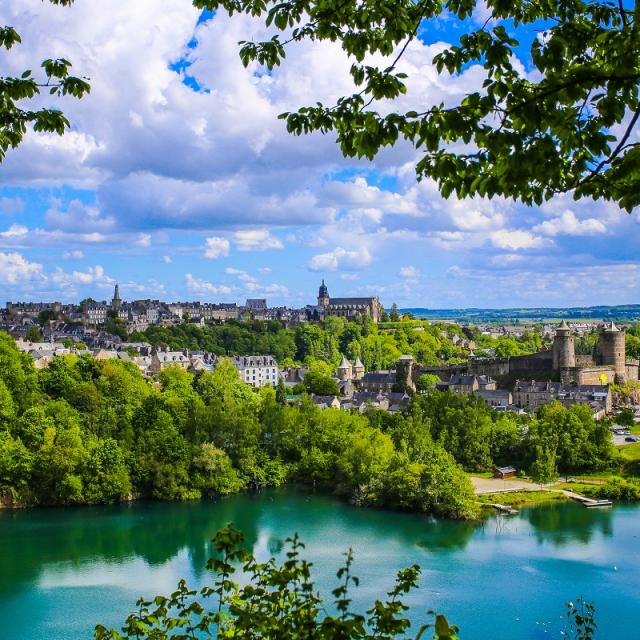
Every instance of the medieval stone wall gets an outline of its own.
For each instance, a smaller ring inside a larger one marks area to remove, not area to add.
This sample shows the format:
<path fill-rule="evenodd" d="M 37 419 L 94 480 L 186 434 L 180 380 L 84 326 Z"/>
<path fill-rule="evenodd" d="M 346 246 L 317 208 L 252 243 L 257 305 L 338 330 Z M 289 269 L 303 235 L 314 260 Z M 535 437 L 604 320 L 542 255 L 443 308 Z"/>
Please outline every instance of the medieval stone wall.
<path fill-rule="evenodd" d="M 616 373 L 614 367 L 601 366 L 596 367 L 586 368 L 576 368 L 574 371 L 574 378 L 576 383 L 580 385 L 599 385 L 603 384 L 603 380 L 601 376 L 605 374 L 606 378 L 605 384 L 609 384 L 614 382 Z"/>

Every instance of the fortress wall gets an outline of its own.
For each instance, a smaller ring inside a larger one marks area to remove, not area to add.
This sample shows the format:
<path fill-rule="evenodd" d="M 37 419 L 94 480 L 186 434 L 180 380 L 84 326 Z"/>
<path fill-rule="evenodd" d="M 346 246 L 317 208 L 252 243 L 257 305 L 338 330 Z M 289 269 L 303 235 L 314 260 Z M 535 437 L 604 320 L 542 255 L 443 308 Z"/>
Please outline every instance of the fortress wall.
<path fill-rule="evenodd" d="M 576 355 L 576 367 L 581 368 L 588 368 L 598 366 L 598 364 L 591 355 L 579 354 L 581 355 Z"/>
<path fill-rule="evenodd" d="M 433 374 L 439 376 L 442 381 L 448 381 L 452 374 L 464 374 L 468 373 L 468 364 L 458 364 L 454 365 L 428 366 L 413 367 L 413 378 L 415 383 L 421 374 Z"/>
<path fill-rule="evenodd" d="M 640 368 L 638 362 L 627 362 L 625 367 L 626 371 L 626 380 L 632 380 L 637 381 L 639 378 Z"/>
<path fill-rule="evenodd" d="M 602 385 L 601 375 L 606 375 L 606 383 L 609 384 L 615 382 L 615 368 L 608 366 L 603 366 L 601 367 L 581 368 L 577 368 L 574 373 L 576 383 L 580 385 Z"/>
<path fill-rule="evenodd" d="M 543 351 L 538 353 L 524 356 L 514 356 L 509 359 L 509 373 L 517 374 L 518 373 L 530 373 L 538 371 L 551 371 L 553 368 L 553 351 Z"/>
<path fill-rule="evenodd" d="M 509 359 L 505 358 L 500 359 L 474 360 L 469 362 L 469 372 L 474 374 L 485 375 L 489 375 L 493 377 L 508 375 L 509 371 Z"/>

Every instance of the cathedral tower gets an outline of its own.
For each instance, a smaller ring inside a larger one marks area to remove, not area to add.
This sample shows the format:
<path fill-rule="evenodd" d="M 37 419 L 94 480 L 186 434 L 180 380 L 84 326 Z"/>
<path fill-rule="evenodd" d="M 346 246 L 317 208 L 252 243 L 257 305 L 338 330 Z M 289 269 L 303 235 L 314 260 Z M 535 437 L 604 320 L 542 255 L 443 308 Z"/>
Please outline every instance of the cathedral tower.
<path fill-rule="evenodd" d="M 324 278 L 321 285 L 319 289 L 318 298 L 318 306 L 322 307 L 326 309 L 330 305 L 330 300 L 327 286 L 325 285 Z"/>

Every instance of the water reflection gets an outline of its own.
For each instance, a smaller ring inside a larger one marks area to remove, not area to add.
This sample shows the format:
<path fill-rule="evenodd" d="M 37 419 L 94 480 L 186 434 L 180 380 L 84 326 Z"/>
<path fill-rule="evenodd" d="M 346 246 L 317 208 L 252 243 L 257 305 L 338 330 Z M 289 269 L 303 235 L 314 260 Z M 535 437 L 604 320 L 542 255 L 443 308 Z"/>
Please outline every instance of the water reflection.
<path fill-rule="evenodd" d="M 207 560 L 213 553 L 210 537 L 230 520 L 245 533 L 248 546 L 264 555 L 278 555 L 282 553 L 285 538 L 298 531 L 309 545 L 338 556 L 350 545 L 360 545 L 359 553 L 367 557 L 373 545 L 394 545 L 418 550 L 416 561 L 426 552 L 455 553 L 463 550 L 475 534 L 500 535 L 502 531 L 481 523 L 438 521 L 423 516 L 353 508 L 332 498 L 287 490 L 254 496 L 235 496 L 215 502 L 176 503 L 155 503 L 88 508 L 0 512 L 0 596 L 18 589 L 28 589 L 48 566 L 63 563 L 76 570 L 89 563 L 121 564 L 139 558 L 152 567 L 160 567 L 184 550 L 193 574 L 199 581 L 205 577 Z M 548 541 L 557 546 L 567 545 L 573 542 L 588 543 L 597 531 L 608 537 L 613 535 L 612 510 L 588 510 L 576 503 L 525 509 L 511 522 L 528 521 L 539 544 Z"/>
<path fill-rule="evenodd" d="M 558 547 L 577 542 L 584 544 L 589 543 L 597 532 L 601 533 L 604 537 L 613 537 L 613 509 L 588 509 L 579 504 L 574 502 L 566 504 L 550 504 L 528 509 L 522 511 L 522 517 L 526 518 L 533 528 L 538 543 L 549 542 Z"/>

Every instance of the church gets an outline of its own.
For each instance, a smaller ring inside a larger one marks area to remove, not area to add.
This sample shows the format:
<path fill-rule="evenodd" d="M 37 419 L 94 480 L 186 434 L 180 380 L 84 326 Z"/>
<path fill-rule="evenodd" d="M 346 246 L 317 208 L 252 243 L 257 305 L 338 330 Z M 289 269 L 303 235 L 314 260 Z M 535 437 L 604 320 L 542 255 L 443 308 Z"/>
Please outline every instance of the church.
<path fill-rule="evenodd" d="M 317 302 L 318 310 L 321 317 L 337 316 L 351 321 L 360 316 L 369 315 L 375 323 L 379 322 L 383 312 L 383 308 L 378 297 L 336 298 L 330 298 L 328 289 L 323 280 L 319 290 Z"/>

